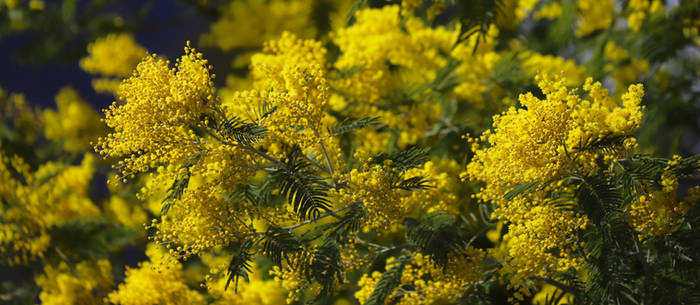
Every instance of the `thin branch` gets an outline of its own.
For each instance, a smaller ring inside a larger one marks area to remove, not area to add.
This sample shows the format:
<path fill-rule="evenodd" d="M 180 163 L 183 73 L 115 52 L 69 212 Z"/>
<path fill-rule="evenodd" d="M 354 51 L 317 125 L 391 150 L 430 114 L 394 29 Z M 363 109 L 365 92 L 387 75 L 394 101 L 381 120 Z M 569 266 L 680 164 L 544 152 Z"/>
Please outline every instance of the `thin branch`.
<path fill-rule="evenodd" d="M 285 166 L 284 163 L 276 159 L 257 149 L 251 146 L 234 143 L 222 139 L 210 130 L 206 128 L 201 129 L 206 133 L 214 138 L 221 143 L 231 146 L 236 147 L 242 148 L 250 151 L 254 153 L 279 166 Z"/>
<path fill-rule="evenodd" d="M 342 211 L 354 206 L 351 204 L 328 212 L 316 218 L 308 219 L 304 221 L 290 226 L 284 227 L 278 229 L 290 231 L 295 229 L 313 222 L 315 222 L 323 218 L 330 216 L 336 216 L 335 214 Z M 273 233 L 276 231 L 270 230 L 262 232 L 256 232 L 248 235 L 263 235 Z"/>
<path fill-rule="evenodd" d="M 319 142 L 327 164 L 329 174 L 334 186 L 337 185 L 334 175 L 334 170 L 327 151 L 324 144 L 323 143 L 323 139 L 321 139 L 319 134 L 316 128 L 312 128 L 317 138 L 319 138 Z"/>
<path fill-rule="evenodd" d="M 541 280 L 560 289 L 560 290 L 574 294 L 578 294 L 578 290 L 573 287 L 552 279 L 551 278 L 541 277 L 535 277 L 536 279 Z"/>

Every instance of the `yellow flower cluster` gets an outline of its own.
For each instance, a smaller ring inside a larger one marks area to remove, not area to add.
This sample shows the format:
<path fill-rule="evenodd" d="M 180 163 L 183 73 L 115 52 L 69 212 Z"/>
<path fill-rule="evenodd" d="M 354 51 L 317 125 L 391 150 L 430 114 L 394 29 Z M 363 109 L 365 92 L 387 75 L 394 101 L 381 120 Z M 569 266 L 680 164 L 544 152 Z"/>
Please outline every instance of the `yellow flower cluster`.
<path fill-rule="evenodd" d="M 262 53 L 255 54 L 251 59 L 251 74 L 253 78 L 253 86 L 256 90 L 242 92 L 234 99 L 240 104 L 249 107 L 261 107 L 263 102 L 277 109 L 262 121 L 262 125 L 270 130 L 272 139 L 291 145 L 297 145 L 301 147 L 317 147 L 324 130 L 322 120 L 326 115 L 327 106 L 330 88 L 327 79 L 326 49 L 322 47 L 322 43 L 312 40 L 302 40 L 289 33 L 285 32 L 279 40 L 267 42 Z M 248 113 L 255 113 L 255 108 L 249 108 Z M 242 112 L 235 115 L 242 116 Z"/>
<path fill-rule="evenodd" d="M 50 140 L 62 140 L 64 147 L 67 151 L 78 152 L 87 151 L 91 143 L 104 133 L 105 129 L 97 114 L 78 94 L 75 90 L 69 87 L 61 88 L 55 99 L 58 111 L 46 110 L 43 113 L 44 133 L 46 138 Z"/>
<path fill-rule="evenodd" d="M 105 202 L 103 206 L 106 213 L 114 218 L 119 223 L 127 227 L 134 228 L 141 228 L 147 222 L 148 216 L 144 210 L 137 204 L 117 196 L 111 196 L 107 202 Z"/>
<path fill-rule="evenodd" d="M 414 143 L 425 134 L 440 117 L 442 107 L 430 95 L 431 91 L 423 86 L 434 79 L 439 69 L 447 63 L 448 57 L 444 54 L 450 54 L 457 40 L 459 29 L 450 29 L 443 27 L 428 27 L 420 19 L 410 16 L 402 21 L 399 6 L 392 5 L 377 9 L 363 9 L 355 13 L 356 22 L 350 26 L 339 29 L 331 35 L 334 42 L 342 52 L 333 65 L 338 72 L 334 76 L 333 89 L 340 95 L 334 98 L 334 110 L 343 111 L 351 117 L 366 117 L 379 116 L 382 122 L 399 131 L 398 143 L 400 147 Z M 386 139 L 390 132 L 378 133 L 366 129 L 363 136 L 372 139 Z M 362 147 L 369 150 L 378 148 L 368 143 Z"/>
<path fill-rule="evenodd" d="M 391 163 L 389 160 L 382 165 L 363 166 L 338 175 L 338 180 L 343 181 L 346 187 L 331 192 L 331 196 L 338 198 L 337 206 L 344 206 L 356 203 L 362 203 L 366 214 L 363 218 L 363 230 L 382 232 L 396 231 L 401 221 L 412 214 L 418 209 L 428 211 L 456 209 L 458 200 L 456 194 L 450 193 L 458 184 L 457 178 L 459 165 L 455 161 L 438 160 L 427 162 L 420 167 L 408 170 L 402 174 L 390 167 Z M 426 185 L 430 186 L 427 190 L 413 191 L 404 190 L 397 186 L 401 179 L 407 179 L 413 177 L 427 177 Z"/>
<path fill-rule="evenodd" d="M 0 176 L 3 182 L 0 186 L 0 210 L 3 216 L 0 225 L 0 246 L 7 255 L 10 264 L 26 264 L 38 258 L 42 258 L 50 243 L 49 231 L 56 226 L 84 217 L 98 217 L 100 212 L 88 196 L 88 189 L 95 170 L 94 165 L 94 157 L 89 154 L 85 155 L 80 165 L 72 166 L 51 162 L 47 162 L 34 171 L 18 156 L 7 156 L 4 151 L 0 151 Z"/>
<path fill-rule="evenodd" d="M 460 81 L 454 89 L 454 93 L 459 97 L 480 108 L 485 108 L 484 101 L 484 95 L 491 91 L 493 85 L 488 80 L 497 63 L 501 59 L 501 55 L 494 51 L 495 45 L 495 39 L 499 33 L 499 29 L 492 25 L 484 37 L 473 35 L 464 42 L 457 45 L 452 52 L 452 56 L 460 61 L 460 65 L 456 70 L 457 75 L 460 77 Z"/>
<path fill-rule="evenodd" d="M 173 254 L 184 257 L 200 253 L 204 250 L 236 240 L 245 232 L 253 230 L 250 223 L 242 221 L 234 207 L 224 200 L 224 194 L 247 181 L 254 173 L 253 165 L 257 162 L 248 151 L 239 147 L 237 143 L 223 143 L 218 131 L 209 131 L 208 120 L 201 117 L 209 114 L 218 121 L 224 120 L 218 100 L 214 99 L 213 75 L 202 54 L 187 46 L 184 55 L 178 60 L 174 69 L 168 68 L 168 62 L 154 56 L 148 57 L 138 65 L 136 73 L 122 84 L 119 93 L 120 103 L 115 102 L 105 113 L 107 125 L 115 130 L 106 137 L 99 139 L 96 149 L 106 157 L 125 158 L 117 163 L 124 180 L 140 172 L 152 171 L 146 187 L 138 194 L 141 199 L 162 202 L 172 207 L 167 215 L 152 223 L 158 233 L 154 239 L 169 246 Z M 181 195 L 163 200 L 174 182 L 181 183 Z"/>
<path fill-rule="evenodd" d="M 124 283 L 120 284 L 116 290 L 112 292 L 105 298 L 105 302 L 120 305 L 189 305 L 206 304 L 204 297 L 195 290 L 190 288 L 185 281 L 182 266 L 176 259 L 170 256 L 157 245 L 149 244 L 146 253 L 151 260 L 146 262 L 140 262 L 137 268 L 127 268 Z"/>
<path fill-rule="evenodd" d="M 629 53 L 624 49 L 618 46 L 614 42 L 610 41 L 604 45 L 604 59 L 611 62 L 604 67 L 606 71 L 611 73 L 611 76 L 616 80 L 616 92 L 622 91 L 626 85 L 637 80 L 640 74 L 647 73 L 650 69 L 649 62 L 645 59 L 630 58 Z"/>
<path fill-rule="evenodd" d="M 532 278 L 537 277 L 551 277 L 558 272 L 565 272 L 571 269 L 580 270 L 583 266 L 583 259 L 575 256 L 575 246 L 571 244 L 573 233 L 586 227 L 588 220 L 585 216 L 566 210 L 558 208 L 546 200 L 539 199 L 535 196 L 511 200 L 507 206 L 499 206 L 493 214 L 505 219 L 509 222 L 508 233 L 503 236 L 503 249 L 495 248 L 489 252 L 494 256 L 505 261 L 499 271 L 503 279 L 515 286 L 522 285 Z"/>
<path fill-rule="evenodd" d="M 289 31 L 305 38 L 313 38 L 317 31 L 312 16 L 317 1 L 297 0 L 233 0 L 228 5 L 221 8 L 221 18 L 211 25 L 210 33 L 203 35 L 201 39 L 202 44 L 206 46 L 216 46 L 225 51 L 238 48 L 257 48 L 267 41 L 279 38 L 284 31 Z M 265 22 L 257 20 L 261 16 L 265 16 Z"/>
<path fill-rule="evenodd" d="M 38 286 L 42 288 L 39 298 L 42 304 L 50 305 L 77 304 L 93 305 L 102 304 L 102 299 L 112 287 L 114 285 L 111 276 L 111 266 L 108 260 L 99 260 L 95 262 L 86 261 L 80 262 L 73 268 L 69 267 L 65 262 L 61 262 L 56 268 L 48 264 L 44 266 L 44 273 L 37 276 L 35 280 Z"/>
<path fill-rule="evenodd" d="M 196 154 L 196 149 L 201 141 L 190 128 L 198 124 L 200 116 L 212 106 L 214 89 L 210 69 L 202 55 L 187 46 L 184 55 L 176 64 L 176 69 L 170 69 L 167 61 L 152 56 L 147 58 L 137 66 L 136 71 L 132 77 L 124 81 L 120 88 L 119 97 L 120 103 L 114 102 L 105 113 L 105 123 L 115 131 L 104 137 L 99 139 L 96 148 L 105 157 L 127 157 L 119 162 L 122 172 L 127 175 L 132 173 L 145 172 L 161 164 L 184 164 L 189 157 Z"/>
<path fill-rule="evenodd" d="M 122 79 L 130 76 L 135 67 L 142 59 L 148 55 L 147 51 L 135 41 L 132 35 L 127 33 L 121 33 L 119 34 L 110 34 L 104 37 L 100 38 L 88 45 L 88 56 L 80 60 L 80 68 L 89 73 L 102 75 L 102 77 L 93 79 L 92 85 L 96 92 L 115 94 Z"/>
<path fill-rule="evenodd" d="M 678 179 L 668 168 L 661 176 L 661 189 L 656 189 L 650 186 L 645 187 L 645 194 L 638 197 L 629 207 L 629 217 L 628 221 L 632 227 L 638 231 L 641 239 L 643 240 L 649 237 L 655 237 L 667 234 L 673 230 L 681 219 L 690 209 L 700 196 L 700 187 L 696 186 L 690 189 L 688 197 L 681 201 L 677 201 Z"/>
<path fill-rule="evenodd" d="M 578 25 L 575 36 L 582 37 L 602 29 L 606 29 L 611 26 L 613 18 L 615 6 L 615 2 L 612 0 L 578 0 L 576 4 L 578 11 Z"/>
<path fill-rule="evenodd" d="M 639 128 L 642 116 L 640 103 L 643 96 L 642 85 L 631 85 L 627 93 L 623 94 L 621 106 L 612 100 L 599 82 L 594 83 L 589 77 L 583 85 L 584 90 L 589 92 L 589 98 L 583 101 L 575 90 L 570 90 L 565 86 L 567 80 L 560 77 L 552 79 L 546 76 L 538 75 L 536 79 L 547 99 L 541 100 L 530 93 L 520 95 L 519 101 L 526 109 L 511 108 L 502 114 L 494 116 L 493 131 L 485 131 L 480 140 L 488 142 L 489 148 L 475 143 L 474 149 L 475 157 L 468 166 L 467 171 L 471 178 L 487 182 L 487 188 L 478 196 L 484 200 L 497 200 L 504 195 L 505 187 L 516 184 L 549 179 L 556 177 L 562 173 L 572 161 L 567 153 L 603 136 L 630 135 Z"/>
<path fill-rule="evenodd" d="M 457 301 L 468 288 L 479 280 L 483 272 L 483 259 L 485 255 L 481 250 L 469 247 L 465 252 L 451 256 L 445 268 L 435 264 L 432 259 L 419 253 L 414 255 L 404 269 L 399 286 L 386 300 L 400 298 L 397 304 L 405 305 L 412 304 L 429 304 L 444 303 L 451 304 Z M 375 271 L 370 274 L 364 274 L 357 284 L 361 287 L 354 295 L 360 303 L 365 303 L 369 298 L 374 290 L 377 283 L 383 274 Z M 394 258 L 390 258 L 385 261 L 387 270 L 398 263 Z"/>
<path fill-rule="evenodd" d="M 208 278 L 206 286 L 209 294 L 216 300 L 210 304 L 219 305 L 231 304 L 234 305 L 276 305 L 285 303 L 285 293 L 283 288 L 275 281 L 271 279 L 265 280 L 261 271 L 256 264 L 251 264 L 251 270 L 254 270 L 249 275 L 249 281 L 240 280 L 237 284 L 232 282 L 227 290 L 225 289 L 227 278 L 222 276 L 215 280 Z M 230 259 L 222 256 L 204 255 L 202 258 L 205 263 L 210 266 L 210 273 L 216 274 L 221 273 L 225 273 L 227 265 Z M 235 293 L 231 291 L 234 287 L 236 284 Z"/>
<path fill-rule="evenodd" d="M 584 67 L 576 65 L 574 61 L 570 59 L 565 59 L 561 57 L 549 55 L 544 55 L 534 52 L 525 51 L 520 55 L 523 61 L 522 65 L 524 67 L 528 77 L 534 77 L 539 74 L 556 75 L 560 75 L 568 82 L 564 83 L 568 86 L 576 86 L 582 83 L 586 75 L 586 71 Z"/>
<path fill-rule="evenodd" d="M 0 88 L 0 121 L 13 127 L 13 129 L 17 132 L 29 143 L 34 143 L 43 127 L 41 123 L 41 113 L 39 109 L 34 109 L 28 104 L 24 94 L 12 93 L 8 94 L 4 89 Z"/>
<path fill-rule="evenodd" d="M 493 217 L 505 220 L 509 225 L 509 231 L 504 237 L 505 253 L 501 255 L 505 261 L 502 271 L 513 285 L 522 285 L 527 278 L 534 276 L 546 276 L 552 272 L 563 271 L 581 266 L 582 260 L 571 256 L 573 249 L 568 248 L 576 230 L 585 228 L 588 221 L 585 216 L 559 208 L 545 198 L 549 187 L 527 196 L 520 196 L 510 200 L 503 198 L 510 186 L 537 181 L 546 181 L 559 178 L 575 166 L 584 166 L 583 173 L 597 167 L 593 161 L 597 156 L 593 153 L 576 150 L 591 141 L 607 136 L 630 135 L 640 127 L 643 107 L 639 106 L 644 93 L 641 85 L 631 85 L 627 93 L 623 94 L 620 105 L 611 99 L 600 83 L 587 79 L 582 88 L 588 92 L 588 98 L 582 100 L 575 90 L 571 90 L 566 87 L 567 80 L 560 77 L 554 78 L 538 75 L 536 79 L 546 98 L 542 100 L 529 93 L 521 95 L 519 100 L 524 109 L 512 108 L 500 115 L 494 116 L 493 129 L 483 133 L 480 140 L 489 144 L 483 147 L 478 141 L 473 144 L 474 157 L 467 167 L 467 176 L 473 180 L 483 181 L 487 185 L 474 196 L 484 201 L 492 201 L 496 206 Z M 632 139 L 626 142 L 627 146 L 635 145 Z M 556 257 L 551 249 L 558 249 Z"/>
<path fill-rule="evenodd" d="M 344 205 L 362 202 L 366 215 L 363 219 L 364 224 L 363 229 L 366 231 L 375 230 L 378 232 L 385 232 L 394 225 L 399 224 L 406 212 L 406 207 L 401 204 L 401 197 L 400 190 L 393 188 L 394 182 L 393 176 L 398 174 L 392 171 L 394 170 L 387 166 L 374 165 L 363 170 L 353 169 L 348 173 L 340 176 L 340 181 L 347 181 L 347 187 L 338 190 L 339 202 Z"/>
<path fill-rule="evenodd" d="M 552 2 L 548 4 L 547 4 L 539 9 L 534 15 L 535 20 L 536 19 L 555 19 L 561 16 L 563 12 L 562 5 L 558 2 Z"/>
<path fill-rule="evenodd" d="M 628 4 L 628 9 L 631 11 L 627 17 L 627 21 L 630 29 L 636 32 L 640 30 L 644 22 L 647 17 L 664 10 L 664 4 L 659 0 L 630 0 Z"/>
<path fill-rule="evenodd" d="M 392 5 L 377 9 L 365 9 L 357 11 L 355 15 L 356 21 L 353 25 L 339 30 L 332 35 L 333 41 L 340 49 L 342 53 L 333 66 L 340 71 L 360 70 L 337 81 L 336 85 L 339 90 L 361 103 L 372 103 L 392 95 L 397 86 L 403 85 L 407 86 L 420 84 L 435 77 L 438 69 L 446 63 L 447 59 L 439 54 L 442 52 L 449 53 L 457 39 L 460 30 L 449 30 L 443 27 L 434 28 L 426 27 L 418 18 L 408 18 L 404 24 L 406 31 L 402 30 L 399 6 Z M 399 73 L 393 73 L 394 65 L 403 68 Z"/>

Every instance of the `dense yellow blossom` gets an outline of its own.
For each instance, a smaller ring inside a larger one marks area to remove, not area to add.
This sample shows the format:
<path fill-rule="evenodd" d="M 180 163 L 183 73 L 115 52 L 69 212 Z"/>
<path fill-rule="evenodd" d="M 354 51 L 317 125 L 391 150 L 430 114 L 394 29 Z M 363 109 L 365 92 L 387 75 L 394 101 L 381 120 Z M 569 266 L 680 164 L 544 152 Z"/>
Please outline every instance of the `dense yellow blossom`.
<path fill-rule="evenodd" d="M 342 110 L 351 117 L 380 117 L 381 121 L 398 133 L 397 141 L 400 147 L 415 143 L 425 135 L 440 117 L 442 110 L 431 90 L 424 86 L 435 78 L 440 68 L 448 62 L 448 54 L 452 51 L 459 35 L 459 28 L 435 27 L 428 27 L 420 19 L 410 16 L 403 20 L 399 13 L 400 7 L 392 5 L 377 9 L 367 9 L 359 10 L 355 13 L 356 23 L 332 33 L 333 41 L 342 51 L 334 66 L 338 72 L 332 85 L 337 94 L 336 101 L 342 99 L 342 103 L 335 109 Z M 390 130 L 379 133 L 369 130 L 364 130 L 365 137 L 382 141 L 391 135 Z M 378 147 L 369 143 L 362 143 L 362 149 L 372 150 Z"/>
<path fill-rule="evenodd" d="M 225 51 L 237 48 L 257 48 L 267 41 L 279 38 L 283 31 L 289 31 L 305 38 L 311 38 L 317 33 L 312 17 L 315 1 L 299 0 L 234 0 L 221 9 L 221 18 L 212 24 L 210 32 L 202 36 L 202 44 L 209 46 L 216 46 Z M 266 16 L 264 21 L 259 20 L 259 16 Z"/>
<path fill-rule="evenodd" d="M 561 16 L 563 12 L 563 10 L 560 3 L 558 2 L 552 2 L 542 7 L 534 14 L 534 18 L 537 19 L 555 19 Z"/>
<path fill-rule="evenodd" d="M 598 30 L 605 29 L 611 26 L 615 7 L 615 2 L 612 0 L 577 0 L 578 18 L 578 26 L 576 32 L 576 36 L 580 37 L 585 36 Z"/>
<path fill-rule="evenodd" d="M 465 252 L 451 256 L 445 268 L 435 264 L 433 260 L 426 256 L 419 253 L 413 256 L 403 270 L 399 286 L 386 300 L 391 300 L 400 296 L 398 304 L 406 305 L 411 304 L 455 303 L 468 288 L 479 280 L 483 272 L 483 251 L 473 248 L 468 248 Z M 370 274 L 364 274 L 358 283 L 360 288 L 354 295 L 360 303 L 365 303 L 369 298 L 381 276 L 381 272 L 375 271 Z M 393 258 L 389 258 L 386 262 L 387 270 L 399 262 Z"/>
<path fill-rule="evenodd" d="M 392 95 L 397 85 L 400 86 L 400 76 L 393 72 L 392 64 L 409 70 L 411 75 L 418 78 L 404 85 L 417 85 L 434 78 L 437 70 L 448 61 L 439 53 L 450 52 L 457 39 L 460 30 L 451 30 L 443 27 L 431 28 L 425 26 L 419 19 L 409 18 L 404 24 L 406 31 L 402 30 L 398 6 L 391 5 L 378 9 L 365 9 L 357 11 L 355 15 L 356 21 L 353 25 L 339 30 L 332 35 L 334 43 L 339 47 L 342 53 L 334 65 L 339 71 L 360 70 L 338 81 L 336 85 L 338 90 L 351 96 L 354 100 L 365 103 L 370 103 Z"/>
<path fill-rule="evenodd" d="M 64 148 L 69 151 L 78 152 L 86 151 L 90 146 L 91 143 L 104 133 L 105 129 L 97 114 L 78 94 L 75 90 L 69 87 L 64 87 L 58 93 L 55 100 L 57 111 L 47 110 L 43 112 L 44 133 L 46 138 L 50 140 L 59 140 L 63 141 Z"/>
<path fill-rule="evenodd" d="M 80 60 L 80 67 L 85 71 L 92 74 L 101 75 L 101 77 L 93 78 L 92 83 L 93 89 L 97 92 L 115 94 L 122 79 L 130 76 L 135 67 L 142 59 L 148 55 L 146 49 L 137 43 L 131 34 L 125 33 L 112 34 L 99 38 L 88 45 L 88 55 Z"/>
<path fill-rule="evenodd" d="M 248 107 L 256 107 L 255 102 L 261 103 L 256 98 L 261 98 L 277 109 L 263 124 L 275 135 L 280 137 L 287 143 L 298 144 L 302 147 L 308 147 L 310 143 L 303 143 L 304 138 L 318 138 L 318 133 L 321 129 L 321 120 L 325 115 L 330 90 L 327 79 L 326 49 L 322 47 L 321 43 L 313 40 L 302 40 L 291 34 L 285 32 L 280 40 L 267 42 L 263 52 L 255 55 L 251 59 L 251 74 L 254 81 L 253 86 L 258 90 L 250 91 L 252 103 Z"/>
<path fill-rule="evenodd" d="M 636 32 L 640 30 L 642 26 L 644 21 L 650 16 L 656 13 L 664 10 L 664 4 L 659 0 L 630 0 L 628 3 L 628 9 L 631 11 L 627 17 L 627 21 L 630 29 Z"/>
<path fill-rule="evenodd" d="M 105 113 L 105 123 L 115 131 L 99 140 L 96 148 L 103 156 L 125 158 L 120 164 L 124 173 L 144 172 L 162 163 L 185 163 L 190 156 L 195 155 L 198 144 L 198 138 L 190 128 L 197 125 L 200 115 L 212 106 L 214 88 L 207 61 L 203 59 L 201 54 L 186 46 L 186 55 L 179 59 L 175 69 L 169 69 L 167 61 L 150 56 L 138 65 L 135 74 L 121 85 L 119 97 L 120 102 L 113 103 Z"/>
<path fill-rule="evenodd" d="M 680 202 L 676 199 L 678 188 L 678 179 L 669 169 L 661 175 L 661 189 L 654 189 L 648 186 L 645 194 L 638 197 L 629 207 L 629 222 L 640 234 L 640 238 L 645 239 L 649 237 L 659 236 L 667 234 L 673 230 L 681 218 L 694 204 L 700 194 L 700 187 L 694 187 L 689 190 L 689 196 Z"/>
<path fill-rule="evenodd" d="M 544 55 L 533 52 L 524 52 L 520 55 L 523 60 L 523 66 L 529 77 L 534 77 L 539 74 L 561 75 L 568 81 L 564 84 L 568 86 L 575 86 L 583 82 L 586 72 L 585 68 L 577 65 L 572 59 L 565 59 L 561 57 L 549 55 Z"/>
<path fill-rule="evenodd" d="M 113 285 L 111 274 L 111 266 L 108 260 L 97 260 L 96 262 L 84 261 L 80 262 L 73 268 L 69 267 L 65 262 L 61 262 L 56 268 L 48 264 L 44 266 L 44 273 L 36 276 L 36 283 L 42 290 L 39 296 L 42 304 L 51 305 L 74 304 L 96 305 L 102 303 L 102 299 Z"/>
<path fill-rule="evenodd" d="M 485 131 L 480 139 L 489 146 L 483 146 L 477 142 L 473 144 L 474 157 L 467 167 L 467 175 L 472 179 L 486 182 L 486 186 L 476 195 L 479 199 L 496 203 L 496 209 L 493 216 L 509 223 L 509 231 L 503 238 L 507 248 L 502 273 L 507 274 L 511 283 L 521 285 L 528 278 L 534 276 L 544 277 L 551 273 L 580 267 L 583 261 L 572 256 L 573 250 L 567 246 L 576 230 L 585 228 L 588 221 L 586 217 L 571 211 L 558 208 L 546 199 L 546 188 L 538 192 L 508 200 L 504 199 L 508 186 L 558 178 L 577 162 L 588 168 L 595 168 L 595 164 L 590 161 L 595 157 L 577 149 L 593 140 L 606 136 L 630 135 L 639 128 L 642 116 L 640 103 L 643 95 L 642 85 L 631 85 L 619 103 L 612 100 L 600 83 L 593 83 L 590 78 L 585 81 L 582 88 L 589 93 L 587 99 L 582 99 L 575 90 L 568 89 L 565 85 L 568 80 L 537 75 L 538 85 L 546 97 L 543 101 L 529 93 L 520 95 L 519 101 L 526 109 L 512 108 L 500 115 L 494 116 L 493 130 Z M 558 255 L 553 255 L 552 249 L 558 249 Z"/>
<path fill-rule="evenodd" d="M 206 304 L 203 296 L 184 282 L 182 266 L 176 259 L 170 256 L 157 245 L 150 244 L 146 252 L 151 261 L 140 262 L 137 268 L 127 268 L 124 283 L 119 284 L 118 288 L 106 297 L 104 301 L 119 305 L 187 305 Z"/>
<path fill-rule="evenodd" d="M 157 228 L 156 240 L 169 246 L 179 256 L 188 256 L 212 247 L 224 244 L 241 236 L 236 233 L 250 228 L 249 223 L 242 222 L 233 208 L 223 201 L 225 193 L 247 181 L 254 171 L 248 164 L 256 162 L 249 151 L 239 147 L 236 143 L 225 142 L 213 131 L 203 134 L 194 132 L 209 129 L 207 120 L 201 120 L 202 115 L 211 115 L 219 121 L 224 120 L 218 100 L 214 99 L 213 75 L 203 55 L 186 46 L 184 56 L 177 61 L 175 69 L 169 69 L 167 61 L 153 57 L 148 57 L 138 65 L 136 74 L 122 83 L 119 96 L 122 103 L 114 103 L 106 113 L 106 124 L 115 130 L 106 137 L 99 140 L 96 149 L 106 156 L 125 158 L 117 164 L 124 177 L 132 176 L 136 173 L 153 170 L 149 185 L 139 193 L 142 200 L 163 202 L 165 192 L 176 181 L 183 182 L 181 198 L 170 198 L 163 203 L 172 206 L 168 215 L 151 224 Z M 175 250 L 175 244 L 182 246 Z"/>
<path fill-rule="evenodd" d="M 276 305 L 285 303 L 286 293 L 279 283 L 271 279 L 267 280 L 263 279 L 263 273 L 254 263 L 250 269 L 254 271 L 249 274 L 249 281 L 240 280 L 237 284 L 231 283 L 227 291 L 225 288 L 227 277 L 223 276 L 219 276 L 216 280 L 208 280 L 206 286 L 209 293 L 216 300 L 210 304 L 222 305 L 226 304 L 237 305 Z M 211 266 L 210 273 L 224 273 L 227 264 L 230 259 L 222 257 L 215 257 L 211 255 L 204 255 L 203 260 L 207 265 Z M 233 290 L 235 285 L 235 293 Z"/>
<path fill-rule="evenodd" d="M 480 108 L 484 108 L 485 96 L 487 97 L 493 90 L 494 85 L 488 81 L 492 72 L 502 55 L 494 51 L 495 45 L 495 39 L 498 35 L 499 31 L 495 26 L 491 26 L 485 36 L 480 38 L 478 35 L 472 35 L 464 42 L 456 46 L 452 52 L 452 56 L 461 61 L 456 70 L 456 74 L 460 77 L 460 81 L 454 89 L 454 93 L 459 97 Z"/>
<path fill-rule="evenodd" d="M 630 58 L 629 52 L 623 48 L 618 46 L 614 42 L 610 41 L 604 45 L 604 58 L 611 62 L 605 66 L 605 70 L 611 73 L 611 76 L 615 79 L 616 87 L 616 93 L 624 90 L 627 85 L 635 81 L 650 70 L 650 66 L 648 60 L 642 59 Z"/>
<path fill-rule="evenodd" d="M 87 72 L 94 74 L 100 74 L 106 76 L 111 76 L 124 78 L 130 76 L 134 68 L 143 58 L 147 56 L 147 51 L 135 41 L 132 35 L 127 33 L 111 34 L 101 38 L 88 45 L 88 56 L 80 60 L 80 67 Z"/>
<path fill-rule="evenodd" d="M 141 228 L 146 223 L 148 216 L 142 207 L 137 204 L 116 196 L 111 196 L 108 201 L 104 203 L 105 211 L 113 216 L 117 222 L 127 227 L 136 228 Z"/>
<path fill-rule="evenodd" d="M 88 196 L 89 185 L 95 171 L 95 158 L 90 154 L 85 155 L 80 165 L 72 166 L 59 163 L 49 162 L 41 165 L 36 171 L 32 171 L 27 163 L 18 156 L 7 156 L 4 151 L 0 151 L 0 174 L 3 182 L 0 187 L 1 209 L 3 216 L 0 226 L 0 246 L 8 255 L 11 264 L 25 264 L 37 258 L 42 258 L 50 242 L 49 230 L 66 222 L 86 217 L 98 217 L 100 212 Z M 21 178 L 17 178 L 13 173 L 19 174 Z"/>
<path fill-rule="evenodd" d="M 486 131 L 481 138 L 489 143 L 490 147 L 476 146 L 474 160 L 468 165 L 468 171 L 472 178 L 489 182 L 483 199 L 493 199 L 501 197 L 503 188 L 510 185 L 554 178 L 562 172 L 571 161 L 565 152 L 565 148 L 570 150 L 580 147 L 590 141 L 606 135 L 630 135 L 639 128 L 642 116 L 640 103 L 644 92 L 641 85 L 630 86 L 628 92 L 623 95 L 620 105 L 611 99 L 600 83 L 593 83 L 589 77 L 582 88 L 590 93 L 588 99 L 582 100 L 575 90 L 568 90 L 565 85 L 567 80 L 563 78 L 551 79 L 545 76 L 537 76 L 538 85 L 546 96 L 546 100 L 540 100 L 530 93 L 520 95 L 519 102 L 528 109 L 511 108 L 502 114 L 494 116 L 493 131 Z"/>

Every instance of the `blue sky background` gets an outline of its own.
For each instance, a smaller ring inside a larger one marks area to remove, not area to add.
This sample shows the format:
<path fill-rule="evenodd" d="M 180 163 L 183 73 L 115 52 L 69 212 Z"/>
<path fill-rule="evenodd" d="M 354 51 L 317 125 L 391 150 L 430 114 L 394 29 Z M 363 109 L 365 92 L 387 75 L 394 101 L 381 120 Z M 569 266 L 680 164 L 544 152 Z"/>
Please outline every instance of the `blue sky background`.
<path fill-rule="evenodd" d="M 79 91 L 82 96 L 98 110 L 111 104 L 113 97 L 109 95 L 97 94 L 93 91 L 90 82 L 93 77 L 79 68 L 77 61 L 66 63 L 49 62 L 40 66 L 19 63 L 10 58 L 29 37 L 21 34 L 0 38 L 0 86 L 9 92 L 23 93 L 31 104 L 55 108 L 54 97 L 61 87 L 69 85 Z M 156 0 L 147 18 L 148 22 L 157 23 L 182 17 L 178 22 L 134 35 L 137 41 L 151 52 L 167 56 L 170 60 L 182 56 L 184 43 L 189 39 L 196 46 L 201 33 L 208 31 L 210 22 L 195 12 L 193 7 L 174 0 Z M 125 11 L 134 6 L 134 2 L 142 4 L 143 0 L 122 0 L 116 10 Z M 46 0 L 47 3 L 58 0 Z"/>

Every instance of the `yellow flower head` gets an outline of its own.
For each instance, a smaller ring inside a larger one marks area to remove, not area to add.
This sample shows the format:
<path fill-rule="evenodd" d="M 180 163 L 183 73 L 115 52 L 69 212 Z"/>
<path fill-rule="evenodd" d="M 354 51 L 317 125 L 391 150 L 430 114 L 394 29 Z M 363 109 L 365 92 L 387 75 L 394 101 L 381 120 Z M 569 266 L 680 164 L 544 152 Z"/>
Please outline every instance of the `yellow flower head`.
<path fill-rule="evenodd" d="M 134 68 L 144 57 L 148 55 L 146 50 L 136 42 L 131 34 L 124 33 L 118 34 L 110 34 L 104 37 L 100 38 L 88 45 L 88 56 L 80 60 L 80 67 L 85 71 L 94 74 L 101 74 L 105 76 L 114 76 L 123 78 L 130 76 Z"/>

